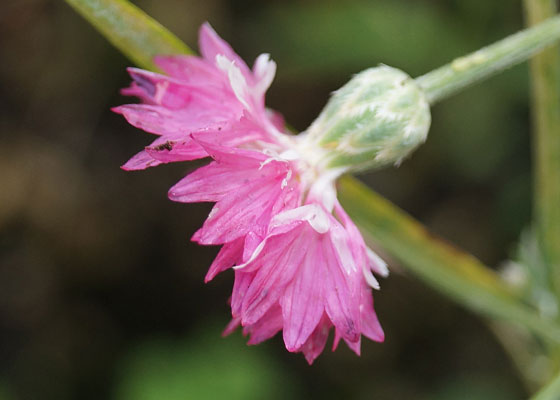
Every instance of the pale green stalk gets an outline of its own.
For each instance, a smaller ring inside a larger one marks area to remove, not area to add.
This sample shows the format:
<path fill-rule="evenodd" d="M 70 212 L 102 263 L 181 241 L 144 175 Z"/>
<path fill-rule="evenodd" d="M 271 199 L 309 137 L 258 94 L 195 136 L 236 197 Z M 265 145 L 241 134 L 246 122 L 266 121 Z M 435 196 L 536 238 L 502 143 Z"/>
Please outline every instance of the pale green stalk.
<path fill-rule="evenodd" d="M 456 93 L 469 86 L 528 59 L 542 49 L 554 43 L 560 39 L 560 16 L 556 16 L 529 29 L 524 30 L 463 57 L 458 58 L 450 63 L 417 78 L 416 81 L 425 92 L 429 103 L 433 104 Z"/>
<path fill-rule="evenodd" d="M 432 237 L 415 221 L 397 208 L 350 177 L 346 177 L 340 181 L 340 196 L 350 214 L 359 224 L 366 235 L 372 237 L 427 283 L 468 307 L 485 315 L 519 323 L 547 340 L 560 343 L 560 326 L 548 320 L 541 318 L 501 281 L 498 276 L 471 256 L 451 247 Z M 65 0 L 77 9 L 116 46 L 140 66 L 153 69 L 152 57 L 157 54 L 180 53 L 190 53 L 189 48 L 145 14 L 124 0 Z M 488 70 L 493 62 L 498 66 L 493 71 L 505 68 L 509 64 L 519 62 L 533 54 L 536 48 L 552 41 L 547 35 L 530 33 L 534 48 L 513 57 L 498 51 L 492 58 L 481 63 L 476 57 L 470 61 L 459 63 L 458 76 L 476 76 L 476 79 L 450 79 L 447 74 L 428 74 L 421 78 L 430 93 L 450 93 L 488 75 L 476 73 L 482 64 Z M 543 28 L 547 32 L 559 27 L 560 21 L 557 19 L 532 32 L 540 32 Z M 445 83 L 438 76 L 447 77 L 451 90 L 446 89 Z M 471 67 L 475 73 L 468 73 Z"/>
<path fill-rule="evenodd" d="M 541 252 L 547 269 L 552 289 L 560 297 L 560 49 L 557 45 L 535 56 L 530 62 L 532 94 L 532 99 L 534 174 L 534 220 Z M 525 0 L 525 8 L 529 25 L 537 24 L 558 12 L 556 1 L 552 0 Z"/>
<path fill-rule="evenodd" d="M 530 400 L 560 400 L 560 374 L 554 378 L 543 388 L 533 396 L 532 396 Z"/>

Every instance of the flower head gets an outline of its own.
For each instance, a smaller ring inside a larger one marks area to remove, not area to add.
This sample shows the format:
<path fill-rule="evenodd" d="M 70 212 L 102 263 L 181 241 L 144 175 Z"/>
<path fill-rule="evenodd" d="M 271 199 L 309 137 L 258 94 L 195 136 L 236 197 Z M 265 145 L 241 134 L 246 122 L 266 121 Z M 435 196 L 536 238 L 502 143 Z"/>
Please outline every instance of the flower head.
<path fill-rule="evenodd" d="M 241 324 L 250 344 L 260 343 L 282 330 L 286 349 L 303 353 L 310 364 L 322 352 L 332 327 L 335 333 L 333 350 L 342 339 L 359 355 L 361 335 L 382 342 L 384 335 L 374 310 L 371 289 L 380 287 L 372 272 L 387 276 L 386 265 L 365 244 L 361 235 L 336 198 L 335 179 L 350 169 L 345 165 L 332 165 L 324 161 L 329 159 L 328 149 L 321 147 L 316 138 L 317 122 L 309 133 L 293 136 L 285 128 L 281 115 L 264 107 L 265 93 L 274 78 L 276 64 L 266 55 L 259 56 L 251 70 L 239 57 L 206 23 L 200 30 L 201 58 L 193 56 L 160 56 L 155 61 L 164 74 L 129 69 L 133 84 L 122 92 L 141 98 L 142 104 L 125 105 L 115 108 L 133 125 L 160 137 L 122 166 L 127 170 L 137 170 L 165 163 L 211 157 L 210 163 L 189 174 L 169 190 L 169 199 L 181 202 L 216 202 L 202 228 L 191 239 L 203 245 L 223 245 L 206 276 L 206 282 L 233 266 L 235 278 L 231 300 L 232 321 L 225 330 L 227 334 Z"/>

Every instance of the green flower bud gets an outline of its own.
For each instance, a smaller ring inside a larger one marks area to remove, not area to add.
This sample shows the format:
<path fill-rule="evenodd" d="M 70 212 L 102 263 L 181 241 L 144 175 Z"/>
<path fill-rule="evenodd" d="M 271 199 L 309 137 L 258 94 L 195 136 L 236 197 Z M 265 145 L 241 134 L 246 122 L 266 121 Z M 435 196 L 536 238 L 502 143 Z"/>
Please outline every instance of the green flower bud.
<path fill-rule="evenodd" d="M 326 150 L 321 164 L 329 168 L 347 168 L 354 171 L 380 167 L 392 163 L 397 164 L 426 139 L 431 119 L 429 105 L 423 92 L 412 78 L 400 70 L 383 65 L 365 70 L 355 76 L 345 85 L 335 92 L 319 116 L 308 129 L 305 135 L 309 142 Z"/>

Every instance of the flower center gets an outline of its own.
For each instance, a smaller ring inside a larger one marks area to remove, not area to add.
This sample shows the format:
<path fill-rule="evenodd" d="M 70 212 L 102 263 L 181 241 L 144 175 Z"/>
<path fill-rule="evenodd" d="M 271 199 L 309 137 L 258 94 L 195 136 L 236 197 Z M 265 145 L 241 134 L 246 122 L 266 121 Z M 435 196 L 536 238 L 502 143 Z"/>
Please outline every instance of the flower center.
<path fill-rule="evenodd" d="M 328 150 L 321 147 L 305 133 L 303 133 L 289 138 L 289 142 L 284 143 L 285 150 L 277 157 L 290 163 L 294 172 L 293 178 L 297 180 L 299 184 L 301 193 L 301 205 L 315 202 L 323 205 L 328 211 L 332 210 L 336 196 L 336 191 L 334 185 L 334 181 L 342 174 L 347 171 L 347 167 L 341 168 L 328 168 L 326 160 L 328 159 Z"/>

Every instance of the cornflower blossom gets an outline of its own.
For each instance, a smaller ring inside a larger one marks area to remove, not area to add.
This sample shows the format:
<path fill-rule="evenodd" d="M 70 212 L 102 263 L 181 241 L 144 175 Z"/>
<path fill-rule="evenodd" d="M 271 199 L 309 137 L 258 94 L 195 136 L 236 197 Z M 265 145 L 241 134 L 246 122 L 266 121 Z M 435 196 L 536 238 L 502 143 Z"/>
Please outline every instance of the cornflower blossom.
<path fill-rule="evenodd" d="M 135 126 L 158 136 L 154 142 L 129 160 L 122 168 L 126 170 L 138 170 L 162 164 L 211 157 L 211 162 L 187 175 L 169 190 L 169 199 L 180 202 L 216 202 L 202 227 L 191 239 L 203 245 L 223 245 L 204 279 L 208 282 L 221 272 L 233 267 L 235 279 L 231 298 L 232 320 L 224 332 L 229 333 L 241 325 L 251 344 L 260 343 L 282 330 L 286 348 L 292 352 L 303 352 L 310 365 L 324 348 L 331 328 L 335 327 L 333 351 L 342 338 L 355 353 L 360 354 L 361 335 L 378 342 L 384 341 L 384 334 L 375 313 L 371 288 L 380 288 L 373 272 L 384 277 L 388 272 L 385 263 L 366 246 L 361 235 L 336 198 L 335 180 L 349 168 L 329 164 L 329 152 L 317 145 L 315 135 L 308 132 L 295 136 L 287 132 L 281 115 L 264 107 L 265 93 L 274 78 L 276 66 L 267 54 L 259 55 L 251 70 L 228 44 L 217 35 L 207 23 L 200 28 L 199 46 L 202 57 L 184 55 L 156 57 L 155 62 L 164 74 L 129 68 L 133 83 L 122 93 L 139 97 L 143 103 L 124 105 L 114 109 Z"/>

